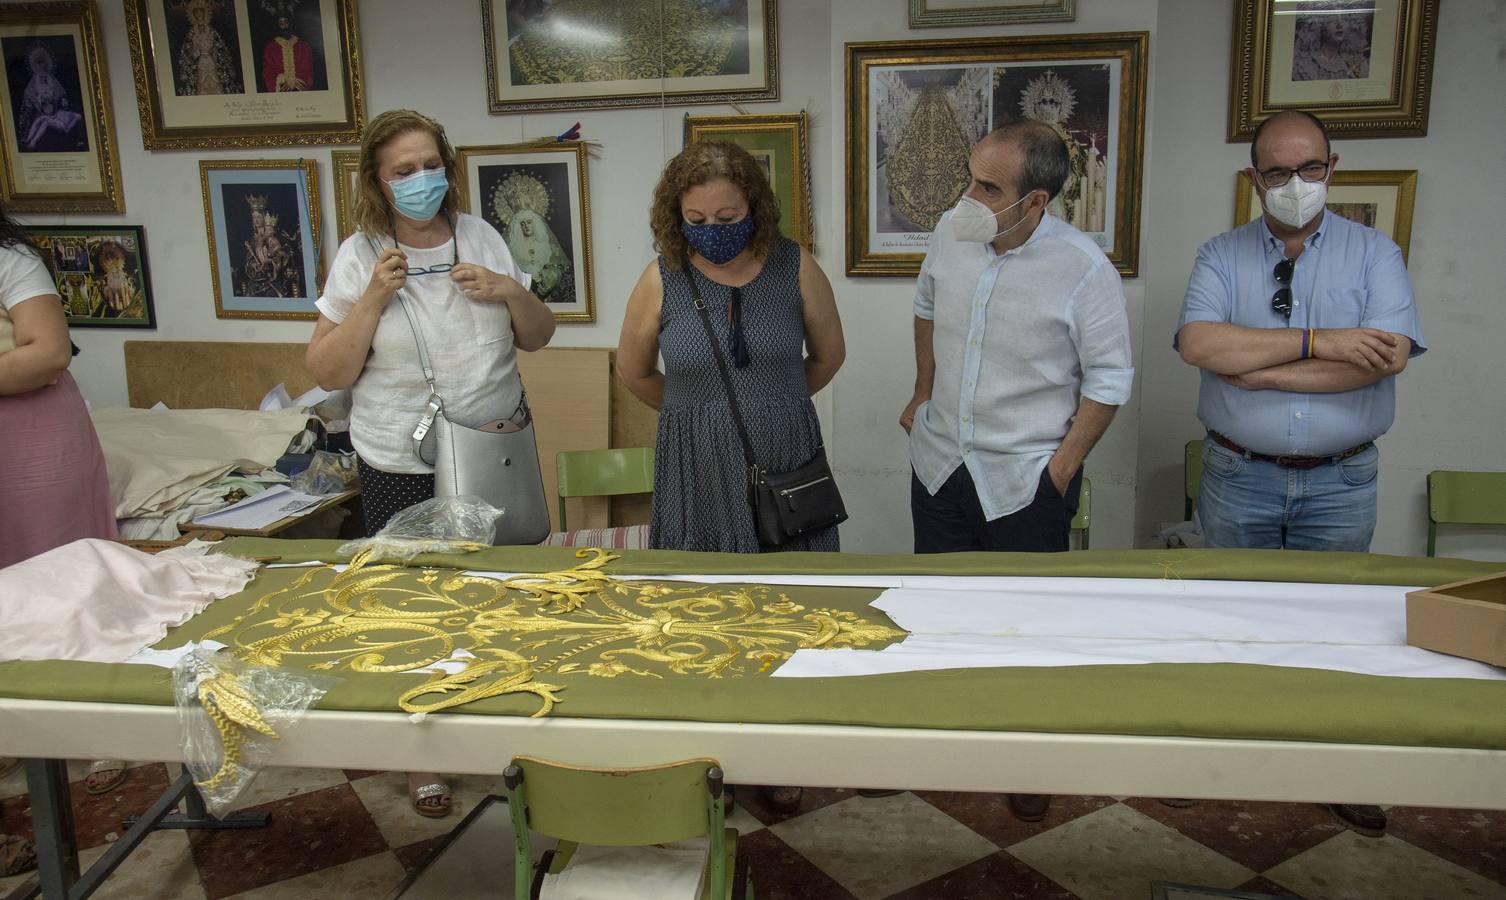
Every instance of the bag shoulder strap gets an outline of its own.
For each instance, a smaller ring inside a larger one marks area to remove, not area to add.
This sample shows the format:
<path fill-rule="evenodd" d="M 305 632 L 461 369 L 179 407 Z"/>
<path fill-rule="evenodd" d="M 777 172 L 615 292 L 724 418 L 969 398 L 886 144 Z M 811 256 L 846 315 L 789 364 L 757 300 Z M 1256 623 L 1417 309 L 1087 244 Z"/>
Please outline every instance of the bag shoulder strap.
<path fill-rule="evenodd" d="M 746 462 L 755 481 L 759 469 L 741 412 L 740 407 L 725 359 L 718 342 L 701 292 L 696 280 L 691 263 L 687 259 L 684 263 L 686 277 L 689 282 L 693 298 L 693 306 L 697 311 L 710 344 L 727 397 Z"/>
<path fill-rule="evenodd" d="M 407 301 L 404 290 L 400 289 L 395 292 L 395 299 L 404 313 L 415 341 L 421 370 L 429 390 L 426 409 L 412 434 L 415 455 L 424 463 L 432 465 L 434 460 L 425 458 L 422 449 L 422 442 L 433 427 L 436 417 L 442 412 L 443 402 L 437 388 L 433 369 L 428 356 L 420 325 L 414 312 Z M 380 250 L 367 234 L 367 241 L 374 253 L 374 259 L 380 256 Z"/>

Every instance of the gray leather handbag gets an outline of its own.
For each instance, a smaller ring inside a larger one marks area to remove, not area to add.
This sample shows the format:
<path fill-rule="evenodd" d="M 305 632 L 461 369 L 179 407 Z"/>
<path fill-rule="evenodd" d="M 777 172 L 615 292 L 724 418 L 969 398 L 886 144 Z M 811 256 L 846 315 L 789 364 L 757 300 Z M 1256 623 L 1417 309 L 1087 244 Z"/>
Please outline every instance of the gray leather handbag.
<path fill-rule="evenodd" d="M 531 414 L 525 391 L 513 416 L 479 429 L 453 423 L 446 418 L 419 324 L 401 289 L 395 294 L 413 331 L 424 376 L 430 391 L 427 407 L 412 435 L 415 453 L 422 461 L 435 467 L 435 497 L 476 496 L 504 511 L 496 523 L 493 545 L 538 544 L 550 534 L 550 522 Z"/>

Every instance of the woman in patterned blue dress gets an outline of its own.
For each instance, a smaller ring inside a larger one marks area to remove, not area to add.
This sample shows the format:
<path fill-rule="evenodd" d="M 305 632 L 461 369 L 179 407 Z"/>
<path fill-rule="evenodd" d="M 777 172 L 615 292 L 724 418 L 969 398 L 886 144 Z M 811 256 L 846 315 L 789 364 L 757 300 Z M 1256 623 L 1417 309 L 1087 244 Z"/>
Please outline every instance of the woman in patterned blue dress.
<path fill-rule="evenodd" d="M 762 169 L 748 152 L 728 142 L 692 144 L 668 164 L 654 192 L 650 218 L 659 257 L 645 269 L 630 297 L 617 354 L 618 375 L 635 395 L 659 411 L 650 547 L 665 549 L 759 553 L 760 549 L 748 496 L 748 470 L 716 360 L 693 300 L 692 277 L 704 300 L 728 367 L 757 461 L 766 471 L 789 471 L 808 461 L 823 443 L 811 396 L 832 379 L 846 355 L 841 326 L 829 281 L 807 249 L 779 234 L 779 207 Z M 832 527 L 772 549 L 838 551 L 837 529 Z M 662 353 L 665 372 L 656 367 Z"/>

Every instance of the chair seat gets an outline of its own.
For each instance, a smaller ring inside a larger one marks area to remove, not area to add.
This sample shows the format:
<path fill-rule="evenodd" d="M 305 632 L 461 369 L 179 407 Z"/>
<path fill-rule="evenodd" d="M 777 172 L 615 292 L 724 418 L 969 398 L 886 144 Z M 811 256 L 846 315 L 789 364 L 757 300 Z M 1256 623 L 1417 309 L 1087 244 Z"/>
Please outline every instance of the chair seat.
<path fill-rule="evenodd" d="M 701 881 L 699 890 L 680 894 L 681 900 L 711 900 L 703 877 L 706 854 L 705 838 L 672 844 L 669 848 L 640 847 L 596 848 L 562 840 L 553 852 L 538 895 L 541 900 L 587 896 L 584 892 L 601 884 L 608 889 L 600 895 L 629 900 L 640 897 L 655 900 L 677 900 L 672 887 L 684 884 L 684 872 L 669 875 L 661 882 L 654 882 L 651 871 L 655 865 L 669 868 L 678 866 L 679 861 L 672 858 L 678 850 L 694 859 L 693 870 Z M 729 827 L 724 829 L 726 870 L 729 874 L 726 898 L 746 896 L 737 890 L 731 875 L 735 870 L 737 830 Z M 567 885 L 556 877 L 571 871 L 578 875 L 582 866 L 601 866 L 602 871 L 583 879 L 573 878 Z"/>
<path fill-rule="evenodd" d="M 649 531 L 649 524 L 638 525 L 603 528 L 583 529 L 552 533 L 545 542 L 544 546 L 567 547 L 592 547 L 606 549 L 648 549 Z"/>

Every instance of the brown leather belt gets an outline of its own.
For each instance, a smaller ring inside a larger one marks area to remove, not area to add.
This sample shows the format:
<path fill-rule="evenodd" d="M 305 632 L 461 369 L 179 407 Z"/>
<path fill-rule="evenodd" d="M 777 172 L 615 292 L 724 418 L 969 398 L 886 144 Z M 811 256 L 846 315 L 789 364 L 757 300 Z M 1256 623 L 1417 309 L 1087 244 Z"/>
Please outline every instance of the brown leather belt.
<path fill-rule="evenodd" d="M 1303 470 L 1313 469 L 1326 464 L 1335 463 L 1354 456 L 1372 447 L 1374 442 L 1366 442 L 1334 455 L 1324 456 L 1274 456 L 1253 452 L 1241 446 L 1217 432 L 1209 431 L 1209 437 L 1216 443 L 1249 459 L 1271 463 L 1282 467 Z"/>

